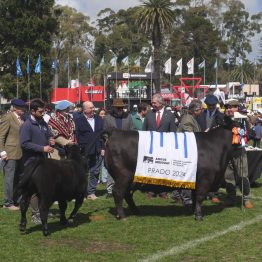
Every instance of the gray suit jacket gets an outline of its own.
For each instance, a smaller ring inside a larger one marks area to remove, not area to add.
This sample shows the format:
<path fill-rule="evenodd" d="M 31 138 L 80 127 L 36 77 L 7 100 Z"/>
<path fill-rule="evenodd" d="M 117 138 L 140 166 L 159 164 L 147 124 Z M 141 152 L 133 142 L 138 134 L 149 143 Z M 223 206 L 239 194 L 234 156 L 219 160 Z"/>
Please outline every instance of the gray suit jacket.
<path fill-rule="evenodd" d="M 172 132 L 176 131 L 175 116 L 173 113 L 165 109 L 161 118 L 160 123 L 158 127 L 156 127 L 156 111 L 152 111 L 148 112 L 144 120 L 143 126 L 143 130 L 148 131 L 168 132 Z"/>
<path fill-rule="evenodd" d="M 116 123 L 115 116 L 114 118 L 111 114 L 107 114 L 104 119 L 104 130 L 108 129 L 117 128 Z M 131 115 L 129 114 L 127 117 L 122 119 L 122 130 L 134 130 L 134 127 Z"/>

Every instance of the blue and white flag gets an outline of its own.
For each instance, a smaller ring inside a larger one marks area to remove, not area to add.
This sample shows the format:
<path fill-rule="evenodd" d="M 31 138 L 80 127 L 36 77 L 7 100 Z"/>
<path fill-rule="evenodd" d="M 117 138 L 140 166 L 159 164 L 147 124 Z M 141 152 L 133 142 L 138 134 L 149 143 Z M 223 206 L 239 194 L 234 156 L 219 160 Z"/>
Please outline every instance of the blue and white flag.
<path fill-rule="evenodd" d="M 56 71 L 58 68 L 58 61 L 57 60 L 53 60 L 52 62 L 51 69 Z"/>
<path fill-rule="evenodd" d="M 27 65 L 26 70 L 28 76 L 30 73 L 30 63 L 29 54 L 28 56 Z"/>
<path fill-rule="evenodd" d="M 214 65 L 214 69 L 217 69 L 218 67 L 218 62 L 217 58 Z"/>
<path fill-rule="evenodd" d="M 41 73 L 41 57 L 40 54 L 37 60 L 36 67 L 35 65 L 35 70 L 34 70 L 36 74 L 39 73 Z"/>
<path fill-rule="evenodd" d="M 140 64 L 141 58 L 140 56 L 134 61 L 135 65 L 135 66 L 140 67 L 141 63 Z"/>
<path fill-rule="evenodd" d="M 22 77 L 23 76 L 20 64 L 19 58 L 17 56 L 16 63 L 16 73 L 17 77 Z"/>
<path fill-rule="evenodd" d="M 85 63 L 85 68 L 87 69 L 91 69 L 91 61 L 89 58 Z"/>
<path fill-rule="evenodd" d="M 199 69 L 205 68 L 205 60 L 203 60 L 198 66 Z"/>
<path fill-rule="evenodd" d="M 226 59 L 225 64 L 230 64 L 230 59 L 228 57 L 227 60 Z"/>
<path fill-rule="evenodd" d="M 130 65 L 129 64 L 129 56 L 126 56 L 123 60 L 122 58 L 122 63 L 126 66 Z"/>
<path fill-rule="evenodd" d="M 240 57 L 236 57 L 236 65 L 243 65 L 243 61 Z"/>
<path fill-rule="evenodd" d="M 114 56 L 110 61 L 110 63 L 112 67 L 116 67 L 117 65 L 117 56 Z"/>
<path fill-rule="evenodd" d="M 105 63 L 104 56 L 103 56 L 100 62 L 99 66 L 103 66 Z"/>

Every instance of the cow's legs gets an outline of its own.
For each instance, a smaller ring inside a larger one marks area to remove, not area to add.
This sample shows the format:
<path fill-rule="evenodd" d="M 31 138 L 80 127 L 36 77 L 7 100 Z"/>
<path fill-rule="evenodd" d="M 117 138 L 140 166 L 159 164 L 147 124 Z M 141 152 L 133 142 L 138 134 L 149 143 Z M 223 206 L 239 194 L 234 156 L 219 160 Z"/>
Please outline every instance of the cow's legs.
<path fill-rule="evenodd" d="M 67 203 L 64 199 L 63 201 L 58 201 L 60 213 L 60 223 L 61 225 L 65 225 L 67 224 L 67 220 L 65 214 L 65 212 L 67 208 Z"/>
<path fill-rule="evenodd" d="M 44 200 L 39 199 L 39 208 L 40 216 L 42 223 L 42 228 L 44 237 L 45 236 L 49 235 L 48 224 L 47 224 L 49 208 L 51 207 L 52 203 L 53 202 L 46 199 Z"/>
<path fill-rule="evenodd" d="M 128 189 L 125 194 L 125 199 L 129 207 L 133 214 L 137 215 L 140 214 L 139 210 L 135 204 L 134 200 L 133 199 L 133 192 L 130 191 L 130 189 Z"/>
<path fill-rule="evenodd" d="M 125 198 L 127 193 L 128 195 L 129 182 L 127 179 L 123 179 L 123 177 L 122 176 L 121 181 L 115 181 L 115 184 L 113 188 L 113 192 L 114 201 L 116 206 L 117 212 L 117 216 L 115 216 L 119 219 L 125 219 L 126 217 L 123 207 L 123 202 L 124 196 Z M 132 202 L 135 207 L 134 201 L 130 200 L 132 199 L 132 196 L 128 196 L 128 200 L 130 201 L 131 207 L 132 209 Z M 125 177 L 131 177 L 131 174 L 126 174 Z M 123 169 L 122 172 L 123 173 L 124 173 Z M 129 193 L 130 195 L 130 192 Z"/>
<path fill-rule="evenodd" d="M 75 205 L 73 210 L 68 219 L 70 223 L 71 220 L 74 224 L 74 221 L 76 217 L 78 211 L 82 204 L 84 199 L 84 195 L 80 194 L 82 195 L 77 196 L 75 200 Z"/>
<path fill-rule="evenodd" d="M 24 232 L 26 229 L 27 220 L 26 217 L 26 213 L 28 209 L 31 196 L 30 196 L 26 194 L 25 194 L 21 196 L 20 204 L 21 218 L 19 228 L 21 232 Z"/>

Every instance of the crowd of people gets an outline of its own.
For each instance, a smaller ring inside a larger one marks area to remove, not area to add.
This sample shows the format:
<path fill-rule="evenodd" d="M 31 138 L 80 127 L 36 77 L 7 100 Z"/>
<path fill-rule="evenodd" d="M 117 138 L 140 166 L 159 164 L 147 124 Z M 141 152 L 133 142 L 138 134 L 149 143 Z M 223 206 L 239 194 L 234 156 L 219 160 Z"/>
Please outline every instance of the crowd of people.
<path fill-rule="evenodd" d="M 19 196 L 15 196 L 14 189 L 23 173 L 23 168 L 36 158 L 51 158 L 59 160 L 65 157 L 64 145 L 77 143 L 81 150 L 82 155 L 88 159 L 88 178 L 87 199 L 97 200 L 97 184 L 100 182 L 106 185 L 107 198 L 112 197 L 112 190 L 115 182 L 105 168 L 103 157 L 105 153 L 105 145 L 99 135 L 102 130 L 110 129 L 133 130 L 142 130 L 162 132 L 207 132 L 221 123 L 225 114 L 233 119 L 241 132 L 233 135 L 234 162 L 228 165 L 225 175 L 227 198 L 225 204 L 229 206 L 236 206 L 236 188 L 243 180 L 243 186 L 239 188 L 243 194 L 244 204 L 246 208 L 254 207 L 249 198 L 250 192 L 250 186 L 248 178 L 248 167 L 244 144 L 248 143 L 247 139 L 253 139 L 253 147 L 260 147 L 262 132 L 262 116 L 257 111 L 251 115 L 235 98 L 225 102 L 223 111 L 218 108 L 219 102 L 216 96 L 208 95 L 203 102 L 195 98 L 188 106 L 179 111 L 166 106 L 162 94 L 155 94 L 152 98 L 151 105 L 143 102 L 133 108 L 131 112 L 126 111 L 127 106 L 121 98 L 114 99 L 110 111 L 101 108 L 97 110 L 91 101 L 84 102 L 82 106 L 74 106 L 71 102 L 64 100 L 57 103 L 53 112 L 39 99 L 33 99 L 28 106 L 22 99 L 12 99 L 10 111 L 0 117 L 0 146 L 1 164 L 4 175 L 4 198 L 3 207 L 13 211 L 18 210 Z M 181 202 L 185 205 L 192 205 L 191 190 L 182 189 L 173 191 L 171 197 L 175 200 Z M 37 224 L 41 223 L 38 208 L 38 199 L 35 194 L 31 200 L 32 221 Z M 210 197 L 213 203 L 221 202 L 217 192 L 210 192 Z M 152 192 L 148 192 L 146 197 L 151 198 L 157 196 Z M 159 197 L 166 198 L 170 196 L 166 193 L 161 193 Z M 205 102 L 206 109 L 202 109 Z"/>

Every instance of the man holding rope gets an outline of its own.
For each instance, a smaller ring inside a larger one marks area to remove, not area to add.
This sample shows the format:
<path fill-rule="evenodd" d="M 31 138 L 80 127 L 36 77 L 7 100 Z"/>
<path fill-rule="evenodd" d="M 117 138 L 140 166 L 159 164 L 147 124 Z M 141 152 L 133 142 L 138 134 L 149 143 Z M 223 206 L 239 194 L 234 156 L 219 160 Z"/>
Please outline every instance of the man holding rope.
<path fill-rule="evenodd" d="M 247 157 L 244 146 L 245 145 L 244 138 L 245 133 L 247 125 L 245 121 L 246 116 L 243 115 L 238 112 L 239 106 L 239 101 L 235 99 L 231 99 L 226 101 L 225 108 L 225 114 L 235 120 L 234 121 L 236 126 L 233 130 L 233 163 L 230 162 L 227 168 L 225 173 L 226 189 L 228 196 L 225 202 L 225 206 L 236 206 L 236 187 L 238 184 L 243 196 L 242 202 L 247 209 L 253 208 L 253 205 L 249 199 L 250 189 L 250 185 L 248 177 L 248 166 Z"/>

